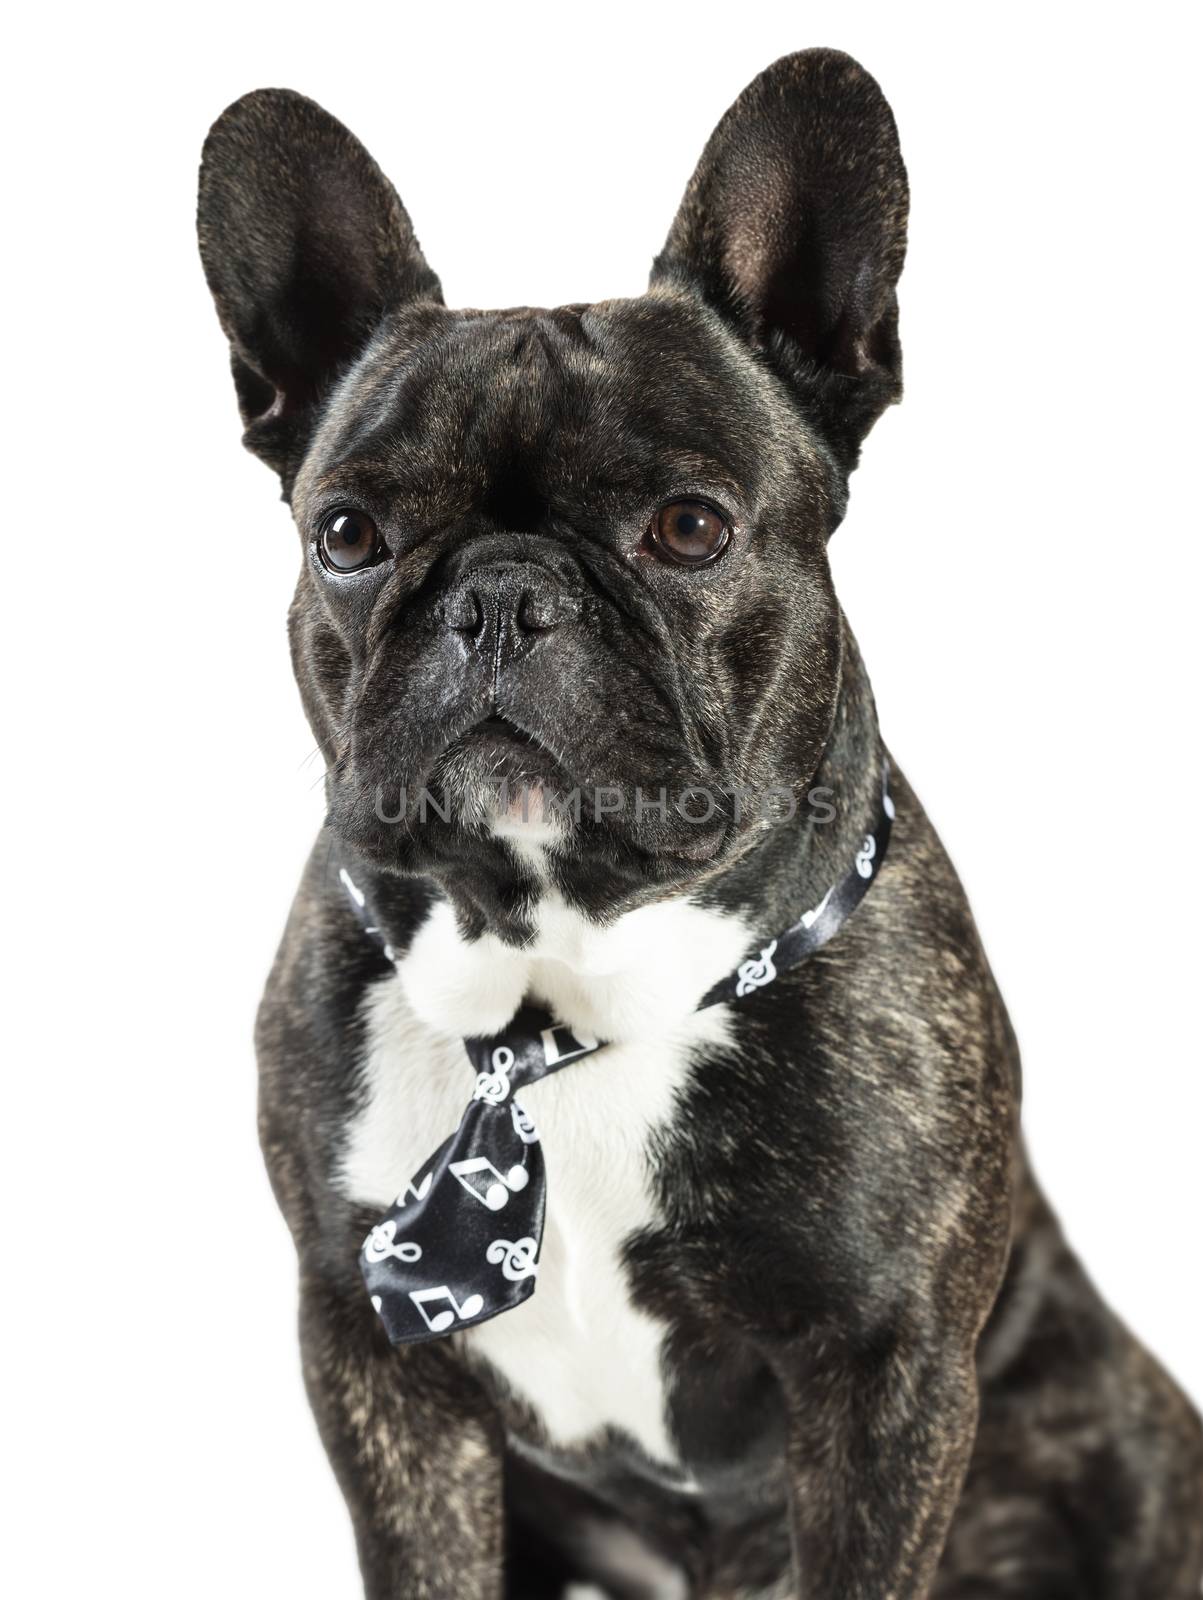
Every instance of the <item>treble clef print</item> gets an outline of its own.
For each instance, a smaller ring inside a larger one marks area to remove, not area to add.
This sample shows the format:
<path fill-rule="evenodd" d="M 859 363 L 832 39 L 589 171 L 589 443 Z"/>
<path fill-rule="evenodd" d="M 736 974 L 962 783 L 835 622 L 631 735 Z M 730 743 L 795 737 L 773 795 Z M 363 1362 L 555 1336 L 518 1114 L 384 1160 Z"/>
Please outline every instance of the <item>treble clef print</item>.
<path fill-rule="evenodd" d="M 365 1242 L 364 1253 L 367 1260 L 376 1263 L 391 1258 L 410 1263 L 418 1262 L 422 1256 L 421 1246 L 411 1242 L 396 1242 L 397 1223 L 390 1218 L 374 1227 Z"/>
<path fill-rule="evenodd" d="M 864 839 L 862 846 L 855 859 L 856 870 L 862 878 L 869 878 L 873 872 L 873 862 L 876 855 L 876 840 L 872 834 L 867 834 Z"/>
<path fill-rule="evenodd" d="M 502 1104 L 510 1093 L 509 1071 L 514 1062 L 514 1052 L 505 1045 L 494 1048 L 491 1055 L 492 1071 L 482 1071 L 477 1075 L 474 1098 L 496 1106 Z"/>
<path fill-rule="evenodd" d="M 772 959 L 777 947 L 777 941 L 775 940 L 762 949 L 758 958 L 751 958 L 741 963 L 737 970 L 736 996 L 742 997 L 771 982 L 778 975 Z"/>
<path fill-rule="evenodd" d="M 489 1262 L 496 1265 L 501 1265 L 503 1274 L 509 1281 L 517 1281 L 537 1275 L 538 1267 L 535 1259 L 536 1241 L 531 1237 L 524 1237 L 516 1241 L 501 1239 L 493 1241 L 488 1247 L 486 1254 Z"/>

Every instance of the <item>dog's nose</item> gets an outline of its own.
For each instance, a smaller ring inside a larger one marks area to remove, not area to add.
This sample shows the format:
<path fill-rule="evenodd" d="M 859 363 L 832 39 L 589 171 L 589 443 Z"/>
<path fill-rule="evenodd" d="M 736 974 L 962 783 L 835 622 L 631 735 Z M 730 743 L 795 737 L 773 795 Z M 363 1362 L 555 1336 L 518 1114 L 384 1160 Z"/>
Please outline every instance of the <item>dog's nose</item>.
<path fill-rule="evenodd" d="M 464 575 L 441 601 L 440 618 L 446 628 L 462 636 L 469 645 L 503 665 L 523 655 L 537 640 L 582 614 L 582 598 L 568 590 L 558 578 L 534 562 L 502 561 L 479 567 Z"/>

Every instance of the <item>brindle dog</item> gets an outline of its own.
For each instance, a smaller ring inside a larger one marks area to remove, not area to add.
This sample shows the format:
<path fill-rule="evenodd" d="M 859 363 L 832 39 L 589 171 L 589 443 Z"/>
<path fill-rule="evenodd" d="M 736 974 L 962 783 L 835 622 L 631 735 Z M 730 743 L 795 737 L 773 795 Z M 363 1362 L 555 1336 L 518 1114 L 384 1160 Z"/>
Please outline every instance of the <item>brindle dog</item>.
<path fill-rule="evenodd" d="M 642 298 L 548 310 L 448 311 L 395 192 L 359 143 L 319 107 L 288 91 L 254 92 L 224 112 L 205 145 L 200 198 L 201 256 L 231 348 L 246 444 L 279 472 L 300 533 L 302 568 L 290 619 L 294 661 L 307 714 L 328 761 L 329 817 L 293 909 L 259 1019 L 262 1145 L 300 1254 L 303 1368 L 320 1429 L 349 1505 L 371 1600 L 529 1600 L 582 1592 L 737 1600 L 1187 1600 L 1203 1571 L 1203 1440 L 1189 1403 L 1097 1297 L 1035 1185 L 1019 1139 L 1017 1048 L 957 879 L 915 796 L 895 770 L 896 824 L 879 880 L 836 938 L 809 961 L 737 1005 L 695 1014 L 697 999 L 744 952 L 786 927 L 848 867 L 874 811 L 884 756 L 868 680 L 832 587 L 826 552 L 865 433 L 901 389 L 895 288 L 903 264 L 908 191 L 893 118 L 874 80 L 843 54 L 810 50 L 774 64 L 736 101 L 707 146 Z M 459 1038 L 500 1028 L 525 993 L 614 1042 L 530 1091 L 549 1166 L 548 1228 L 538 1293 L 522 1307 L 453 1339 L 391 1350 L 364 1292 L 356 1260 L 365 1229 L 453 1125 L 471 1086 Z M 546 799 L 559 786 L 831 794 L 833 822 L 804 807 L 788 825 L 727 801 L 702 829 L 673 809 L 523 821 L 488 796 L 499 771 Z M 335 877 L 351 866 L 392 946 L 391 961 L 364 935 Z M 448 802 L 422 822 L 372 800 L 423 784 Z"/>

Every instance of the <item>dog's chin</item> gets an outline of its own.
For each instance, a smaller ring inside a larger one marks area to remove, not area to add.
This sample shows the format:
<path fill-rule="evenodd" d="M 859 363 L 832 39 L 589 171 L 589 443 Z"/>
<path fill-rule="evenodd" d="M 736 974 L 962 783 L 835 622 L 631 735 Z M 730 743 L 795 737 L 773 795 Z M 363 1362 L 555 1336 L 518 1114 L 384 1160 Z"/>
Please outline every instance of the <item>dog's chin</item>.
<path fill-rule="evenodd" d="M 663 792 L 610 776 L 603 780 L 589 776 L 590 758 L 552 750 L 537 734 L 503 716 L 492 715 L 454 732 L 446 744 L 425 754 L 409 772 L 381 771 L 378 747 L 337 775 L 331 789 L 328 825 L 349 850 L 384 871 L 441 876 L 462 869 L 500 879 L 513 876 L 513 851 L 533 864 L 536 850 L 554 855 L 562 871 L 596 873 L 608 881 L 683 886 L 698 872 L 719 864 L 742 830 L 729 816 L 690 818 L 670 805 L 636 802 L 632 797 Z M 723 788 L 713 777 L 699 773 L 694 780 L 699 793 Z"/>
<path fill-rule="evenodd" d="M 609 790 L 566 782 L 564 772 L 545 752 L 473 738 L 444 753 L 431 768 L 429 778 L 404 784 L 344 781 L 331 793 L 327 824 L 346 852 L 387 873 L 445 875 L 463 868 L 500 879 L 513 877 L 514 852 L 531 865 L 539 854 L 572 878 L 580 871 L 605 878 L 621 899 L 627 886 L 683 887 L 700 871 L 718 866 L 744 830 L 726 818 L 694 823 L 674 815 L 641 817 L 597 811 L 594 797 Z"/>
<path fill-rule="evenodd" d="M 551 800 L 572 788 L 572 780 L 568 772 L 541 741 L 501 717 L 490 717 L 471 728 L 447 747 L 435 762 L 426 786 L 441 797 L 444 808 L 465 827 L 492 829 L 509 821 L 525 820 L 541 826 L 550 820 Z"/>
<path fill-rule="evenodd" d="M 701 824 L 675 813 L 663 818 L 653 807 L 647 816 L 633 817 L 629 785 L 592 779 L 572 762 L 571 751 L 561 763 L 538 738 L 496 716 L 480 724 L 452 744 L 435 765 L 434 778 L 451 811 L 465 827 L 483 831 L 514 844 L 552 846 L 560 857 L 582 859 L 632 854 L 644 862 L 661 859 L 666 863 L 708 863 L 718 855 L 731 830 L 724 819 Z M 611 799 L 622 796 L 622 810 L 609 810 Z"/>

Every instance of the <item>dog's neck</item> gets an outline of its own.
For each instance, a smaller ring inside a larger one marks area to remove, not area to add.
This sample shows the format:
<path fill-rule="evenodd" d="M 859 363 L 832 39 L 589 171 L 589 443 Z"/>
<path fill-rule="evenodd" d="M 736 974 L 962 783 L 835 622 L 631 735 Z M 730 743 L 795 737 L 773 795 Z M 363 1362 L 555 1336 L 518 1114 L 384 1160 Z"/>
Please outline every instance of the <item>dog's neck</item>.
<path fill-rule="evenodd" d="M 737 858 L 675 893 L 601 921 L 585 916 L 559 893 L 550 874 L 531 869 L 527 936 L 519 943 L 491 929 L 466 931 L 451 897 L 436 895 L 407 931 L 388 914 L 395 892 L 375 878 L 368 889 L 384 930 L 402 955 L 399 969 L 412 1007 L 431 1027 L 448 1034 L 491 1034 L 504 1026 L 524 999 L 539 1001 L 570 1024 L 613 1041 L 659 1035 L 685 1026 L 703 994 L 755 947 L 777 936 L 848 870 L 878 809 L 884 758 L 871 692 L 855 643 L 846 631 L 841 683 L 830 739 L 796 815 L 755 834 Z"/>

